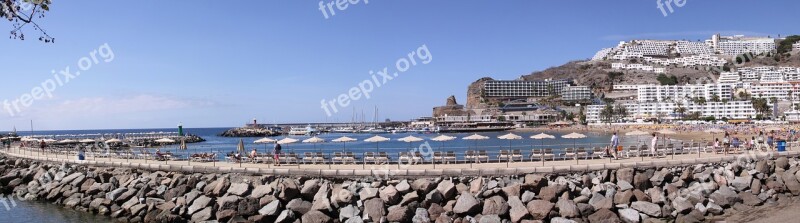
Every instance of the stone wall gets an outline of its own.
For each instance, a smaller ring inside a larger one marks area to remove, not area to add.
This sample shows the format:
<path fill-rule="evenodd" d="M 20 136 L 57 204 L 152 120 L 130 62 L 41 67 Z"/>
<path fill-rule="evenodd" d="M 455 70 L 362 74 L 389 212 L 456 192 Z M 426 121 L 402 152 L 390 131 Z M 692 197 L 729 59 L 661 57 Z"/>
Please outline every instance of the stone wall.
<path fill-rule="evenodd" d="M 346 179 L 299 177 L 280 177 L 265 175 L 172 172 L 38 162 L 19 158 L 0 157 L 0 192 L 15 195 L 17 199 L 36 200 L 102 215 L 107 215 L 124 222 L 179 222 L 212 220 L 230 222 L 498 222 L 698 222 L 711 219 L 732 210 L 784 201 L 800 194 L 800 164 L 797 158 L 780 157 L 776 159 L 731 161 L 683 166 L 630 168 L 607 170 L 480 177 L 467 176 L 411 179 Z"/>

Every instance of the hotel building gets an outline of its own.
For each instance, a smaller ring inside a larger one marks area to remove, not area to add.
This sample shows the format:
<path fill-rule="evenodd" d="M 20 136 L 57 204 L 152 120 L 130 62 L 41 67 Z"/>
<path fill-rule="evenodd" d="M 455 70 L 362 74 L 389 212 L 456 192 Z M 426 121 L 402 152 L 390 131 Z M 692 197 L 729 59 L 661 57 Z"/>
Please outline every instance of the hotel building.
<path fill-rule="evenodd" d="M 686 109 L 684 116 L 698 111 L 702 117 L 712 116 L 718 119 L 726 118 L 729 119 L 743 119 L 754 118 L 757 114 L 750 101 L 709 102 L 705 104 L 696 104 L 688 101 L 682 102 L 665 102 L 643 103 L 627 103 L 614 106 L 624 106 L 628 114 L 625 119 L 632 120 L 639 119 L 658 118 L 665 120 L 679 119 L 681 117 L 675 111 L 679 104 Z M 587 122 L 592 123 L 601 123 L 603 120 L 600 114 L 606 105 L 589 105 L 586 110 Z"/>
<path fill-rule="evenodd" d="M 560 94 L 566 87 L 570 86 L 571 81 L 567 80 L 555 80 L 533 81 L 524 81 L 492 80 L 484 83 L 484 96 L 489 97 L 524 98 L 533 97 L 548 97 L 553 95 L 551 94 Z"/>

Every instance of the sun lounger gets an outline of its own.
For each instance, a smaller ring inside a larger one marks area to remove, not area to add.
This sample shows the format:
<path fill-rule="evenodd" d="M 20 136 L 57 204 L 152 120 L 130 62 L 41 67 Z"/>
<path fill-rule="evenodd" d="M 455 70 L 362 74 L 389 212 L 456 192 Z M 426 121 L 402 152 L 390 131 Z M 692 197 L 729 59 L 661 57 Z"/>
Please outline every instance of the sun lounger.
<path fill-rule="evenodd" d="M 571 148 L 566 148 L 564 153 L 563 156 L 565 161 L 568 158 L 573 159 L 577 158 L 575 149 Z"/>
<path fill-rule="evenodd" d="M 477 153 L 473 150 L 467 150 L 465 153 L 465 154 L 464 158 L 466 162 L 477 162 Z"/>
<path fill-rule="evenodd" d="M 497 158 L 499 162 L 510 162 L 509 157 L 510 159 L 510 155 L 508 151 L 506 150 L 500 150 Z"/>
<path fill-rule="evenodd" d="M 448 164 L 452 161 L 453 163 L 457 163 L 457 159 L 454 151 L 447 151 L 444 157 L 444 162 Z"/>
<path fill-rule="evenodd" d="M 512 162 L 517 161 L 522 161 L 523 156 L 522 155 L 521 150 L 515 149 L 516 150 L 512 150 L 511 159 Z"/>
<path fill-rule="evenodd" d="M 585 159 L 589 158 L 588 157 L 588 153 L 584 147 L 579 147 L 576 151 L 576 155 L 578 159 L 584 158 Z"/>
<path fill-rule="evenodd" d="M 370 163 L 377 164 L 376 162 L 376 158 L 374 152 L 365 152 L 364 154 L 363 161 L 365 164 Z"/>
<path fill-rule="evenodd" d="M 424 163 L 424 158 L 421 154 L 420 152 L 415 152 L 413 155 L 412 160 L 414 165 L 415 164 Z"/>
<path fill-rule="evenodd" d="M 386 152 L 379 152 L 378 156 L 376 158 L 376 162 L 378 162 L 378 164 L 387 164 L 389 162 L 390 158 Z"/>
<path fill-rule="evenodd" d="M 313 159 L 313 163 L 316 164 L 320 163 L 321 164 L 325 164 L 325 159 L 326 159 L 325 155 L 321 152 L 316 152 L 314 155 Z"/>
<path fill-rule="evenodd" d="M 433 154 L 432 161 L 433 163 L 440 162 L 440 164 L 443 160 L 443 157 L 441 152 L 434 152 Z"/>
<path fill-rule="evenodd" d="M 486 150 L 479 150 L 477 158 L 478 163 L 485 162 L 489 162 L 489 158 L 488 154 Z"/>

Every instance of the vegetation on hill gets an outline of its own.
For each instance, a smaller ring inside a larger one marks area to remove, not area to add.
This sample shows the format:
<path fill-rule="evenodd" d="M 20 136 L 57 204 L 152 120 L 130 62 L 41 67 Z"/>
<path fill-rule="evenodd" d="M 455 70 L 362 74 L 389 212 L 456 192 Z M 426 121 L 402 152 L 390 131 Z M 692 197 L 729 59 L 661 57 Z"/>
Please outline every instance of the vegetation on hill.
<path fill-rule="evenodd" d="M 800 35 L 793 35 L 788 37 L 779 43 L 779 44 L 777 48 L 777 52 L 780 53 L 786 53 L 791 51 L 792 49 L 792 45 L 797 42 L 800 41 Z"/>
<path fill-rule="evenodd" d="M 678 80 L 676 76 L 672 75 L 668 76 L 664 74 L 659 74 L 657 78 L 657 82 L 658 80 L 661 85 L 674 85 L 678 84 Z"/>

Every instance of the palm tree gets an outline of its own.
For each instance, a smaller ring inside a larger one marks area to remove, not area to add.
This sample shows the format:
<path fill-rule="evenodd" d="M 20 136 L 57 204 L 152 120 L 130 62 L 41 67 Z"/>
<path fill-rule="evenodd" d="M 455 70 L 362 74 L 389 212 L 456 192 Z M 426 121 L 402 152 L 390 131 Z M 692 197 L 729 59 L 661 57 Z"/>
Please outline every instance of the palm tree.
<path fill-rule="evenodd" d="M 625 118 L 628 114 L 627 109 L 623 106 L 618 104 L 614 110 L 614 114 L 618 116 L 617 120 L 621 120 Z"/>
<path fill-rule="evenodd" d="M 682 119 L 684 117 L 687 110 L 686 108 L 681 105 L 683 104 L 677 104 L 677 106 L 674 111 L 675 112 L 679 114 Z"/>
<path fill-rule="evenodd" d="M 603 110 L 602 109 L 600 114 L 601 118 L 609 123 L 610 123 L 614 115 L 614 109 L 613 105 L 609 104 L 606 104 L 605 108 Z"/>
<path fill-rule="evenodd" d="M 720 102 L 720 97 L 716 94 L 712 94 L 712 96 L 711 101 L 714 102 Z"/>

